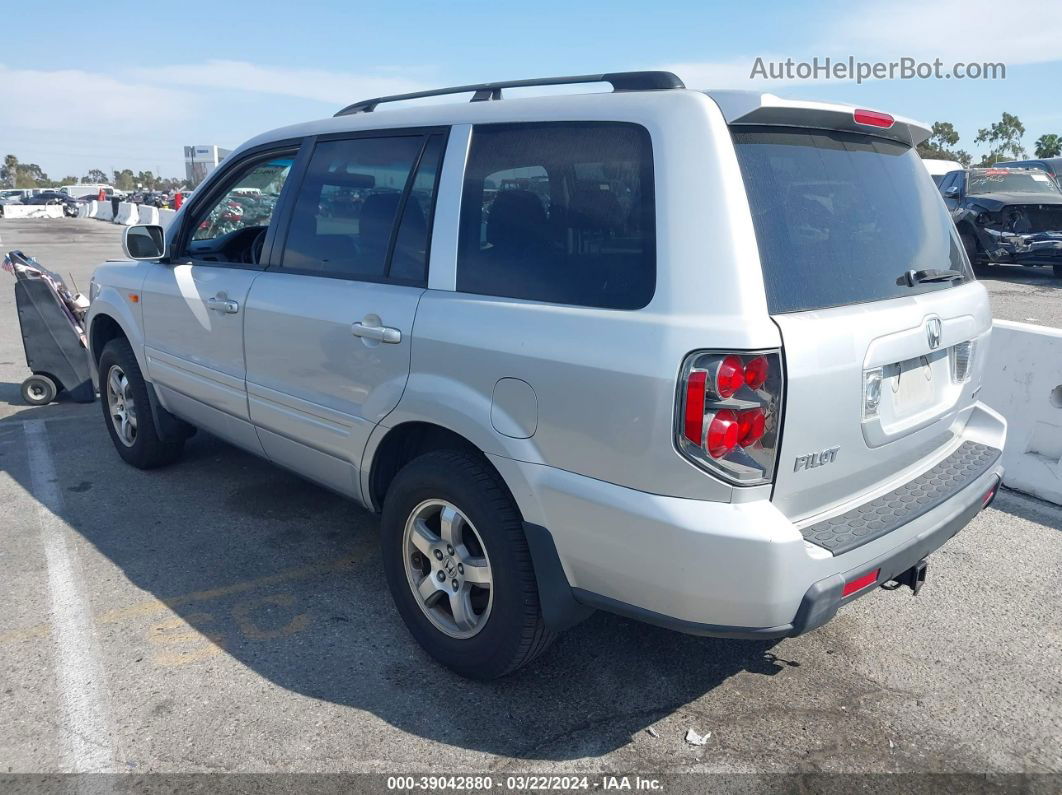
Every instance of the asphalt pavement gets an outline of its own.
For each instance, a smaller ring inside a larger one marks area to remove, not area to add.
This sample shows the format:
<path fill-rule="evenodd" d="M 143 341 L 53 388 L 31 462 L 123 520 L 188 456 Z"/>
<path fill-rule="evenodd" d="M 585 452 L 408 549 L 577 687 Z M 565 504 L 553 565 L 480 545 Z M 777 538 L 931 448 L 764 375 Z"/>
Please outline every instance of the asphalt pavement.
<path fill-rule="evenodd" d="M 376 515 L 202 433 L 190 440 L 184 459 L 169 468 L 145 473 L 122 464 L 109 442 L 98 405 L 21 406 L 18 391 L 25 369 L 9 275 L 0 277 L 0 409 L 0 728 L 0 773 L 100 770 L 139 772 L 435 772 L 513 771 L 792 772 L 1062 772 L 1062 634 L 1059 615 L 1062 509 L 1007 491 L 931 559 L 928 584 L 918 596 L 880 590 L 855 602 L 821 630 L 777 643 L 693 638 L 599 613 L 568 632 L 536 664 L 504 680 L 487 684 L 466 681 L 436 666 L 411 640 L 391 603 L 379 564 Z M 93 220 L 0 221 L 0 248 L 20 248 L 86 288 L 94 264 L 119 254 L 120 228 Z M 1060 326 L 1058 280 L 1025 273 L 986 280 L 998 314 Z M 687 730 L 711 734 L 703 746 L 686 742 Z"/>

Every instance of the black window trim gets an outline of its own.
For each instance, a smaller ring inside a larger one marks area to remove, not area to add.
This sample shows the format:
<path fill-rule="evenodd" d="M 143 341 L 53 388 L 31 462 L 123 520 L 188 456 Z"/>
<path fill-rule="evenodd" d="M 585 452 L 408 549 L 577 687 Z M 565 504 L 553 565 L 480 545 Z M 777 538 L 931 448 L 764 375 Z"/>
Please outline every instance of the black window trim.
<path fill-rule="evenodd" d="M 390 284 L 426 288 L 430 266 L 430 246 L 441 174 L 451 127 L 443 125 L 414 127 L 378 128 L 361 131 L 345 131 L 308 137 L 304 146 L 305 160 L 298 174 L 297 186 L 291 193 L 292 198 L 280 223 L 265 270 L 270 272 L 378 284 Z M 421 143 L 406 181 L 391 233 L 383 277 L 323 272 L 309 269 L 283 267 L 282 260 L 290 230 L 296 198 L 301 190 L 309 165 L 318 143 L 376 138 L 392 138 L 397 137 L 421 137 Z M 397 279 L 390 276 L 393 253 L 407 198 L 430 139 L 433 134 L 442 135 L 442 153 L 436 175 L 430 212 L 426 222 L 428 230 L 425 258 L 425 274 L 422 280 Z M 287 181 L 292 182 L 293 173 Z"/>
<path fill-rule="evenodd" d="M 217 170 L 205 185 L 201 186 L 185 210 L 184 218 L 173 242 L 173 251 L 177 252 L 167 260 L 172 264 L 185 263 L 203 267 L 216 267 L 263 271 L 267 269 L 274 251 L 276 239 L 285 217 L 291 197 L 294 193 L 292 186 L 296 177 L 300 180 L 306 165 L 306 138 L 295 138 L 271 142 L 249 149 Z M 195 219 L 203 207 L 210 207 L 230 189 L 235 179 L 249 166 L 289 153 L 295 156 L 293 164 L 274 209 L 259 263 L 247 263 L 203 260 L 192 256 L 187 250 L 195 225 Z M 199 193 L 202 187 L 208 188 L 204 193 Z"/>
<path fill-rule="evenodd" d="M 603 119 L 567 119 L 555 121 L 473 123 L 471 127 L 468 150 L 461 181 L 460 201 L 463 207 L 467 172 L 477 129 L 502 130 L 515 130 L 531 128 L 582 127 L 591 126 L 618 127 L 633 127 L 642 131 L 648 141 L 647 185 L 652 201 L 651 225 L 652 243 L 652 287 L 643 303 L 639 306 L 629 308 L 593 305 L 463 291 L 456 287 L 460 273 L 460 252 L 461 222 L 459 218 L 458 250 L 454 265 L 454 293 L 465 297 L 495 301 L 518 301 L 524 303 L 551 306 L 576 307 L 583 309 L 606 312 L 639 312 L 651 305 L 657 294 L 659 271 L 659 255 L 656 171 L 656 152 L 652 133 L 644 123 L 634 121 Z"/>

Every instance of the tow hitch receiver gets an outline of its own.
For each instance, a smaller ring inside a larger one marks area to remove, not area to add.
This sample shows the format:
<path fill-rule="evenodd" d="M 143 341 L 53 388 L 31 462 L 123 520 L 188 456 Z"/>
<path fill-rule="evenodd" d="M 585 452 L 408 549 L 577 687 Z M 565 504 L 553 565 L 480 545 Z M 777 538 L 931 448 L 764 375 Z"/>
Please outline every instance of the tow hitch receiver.
<path fill-rule="evenodd" d="M 913 595 L 917 596 L 925 582 L 927 574 L 927 559 L 923 559 L 909 569 L 896 576 L 893 581 L 897 584 L 892 589 L 905 585 L 911 588 Z"/>

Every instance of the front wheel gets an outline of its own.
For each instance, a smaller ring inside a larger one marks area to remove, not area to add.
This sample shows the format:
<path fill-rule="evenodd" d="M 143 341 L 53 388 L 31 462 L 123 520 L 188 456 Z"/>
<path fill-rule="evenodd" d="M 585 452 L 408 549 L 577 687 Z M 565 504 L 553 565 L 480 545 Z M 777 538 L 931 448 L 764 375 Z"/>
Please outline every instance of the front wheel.
<path fill-rule="evenodd" d="M 104 347 L 99 364 L 101 406 L 108 431 L 117 452 L 128 463 L 140 469 L 151 469 L 171 463 L 179 457 L 183 448 L 183 440 L 163 440 L 156 427 L 145 382 L 132 349 L 126 339 L 113 339 Z"/>
<path fill-rule="evenodd" d="M 542 619 L 537 585 L 519 511 L 496 474 L 479 456 L 459 451 L 435 451 L 413 460 L 398 473 L 387 492 L 381 525 L 381 549 L 386 578 L 396 606 L 411 634 L 432 657 L 461 675 L 478 679 L 494 679 L 512 672 L 540 655 L 554 638 Z"/>

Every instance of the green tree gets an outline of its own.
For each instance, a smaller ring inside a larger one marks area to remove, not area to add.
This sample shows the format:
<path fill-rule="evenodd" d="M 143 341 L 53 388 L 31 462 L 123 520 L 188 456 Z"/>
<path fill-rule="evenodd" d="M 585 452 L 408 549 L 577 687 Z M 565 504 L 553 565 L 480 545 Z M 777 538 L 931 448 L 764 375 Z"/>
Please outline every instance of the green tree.
<path fill-rule="evenodd" d="M 930 136 L 923 142 L 918 145 L 917 150 L 920 157 L 927 159 L 937 159 L 957 161 L 965 167 L 968 167 L 972 159 L 968 152 L 953 148 L 961 138 L 951 122 L 938 121 L 933 123 Z"/>
<path fill-rule="evenodd" d="M 84 183 L 105 184 L 108 182 L 108 178 L 105 172 L 99 169 L 90 169 L 83 178 Z"/>
<path fill-rule="evenodd" d="M 135 177 L 134 172 L 130 169 L 124 169 L 120 171 L 115 170 L 113 184 L 118 190 L 125 191 L 132 191 L 135 187 Z"/>
<path fill-rule="evenodd" d="M 5 155 L 3 166 L 0 170 L 0 178 L 7 187 L 14 188 L 16 182 L 18 166 L 18 160 L 16 156 L 12 154 Z"/>
<path fill-rule="evenodd" d="M 16 169 L 15 188 L 29 188 L 48 187 L 51 183 L 46 174 L 37 164 L 32 164 L 18 163 Z"/>
<path fill-rule="evenodd" d="M 1014 159 L 1023 159 L 1026 155 L 1026 151 L 1022 145 L 1021 140 L 1025 132 L 1024 126 L 1017 117 L 1011 114 L 1004 112 L 999 122 L 993 124 L 989 127 L 980 129 L 975 139 L 975 143 L 985 143 L 989 145 L 990 150 L 982 159 L 980 166 L 989 166 L 1000 161 Z"/>
<path fill-rule="evenodd" d="M 1044 158 L 1057 157 L 1062 155 L 1062 137 L 1056 134 L 1045 134 L 1036 140 L 1035 145 L 1035 153 L 1036 157 Z"/>

